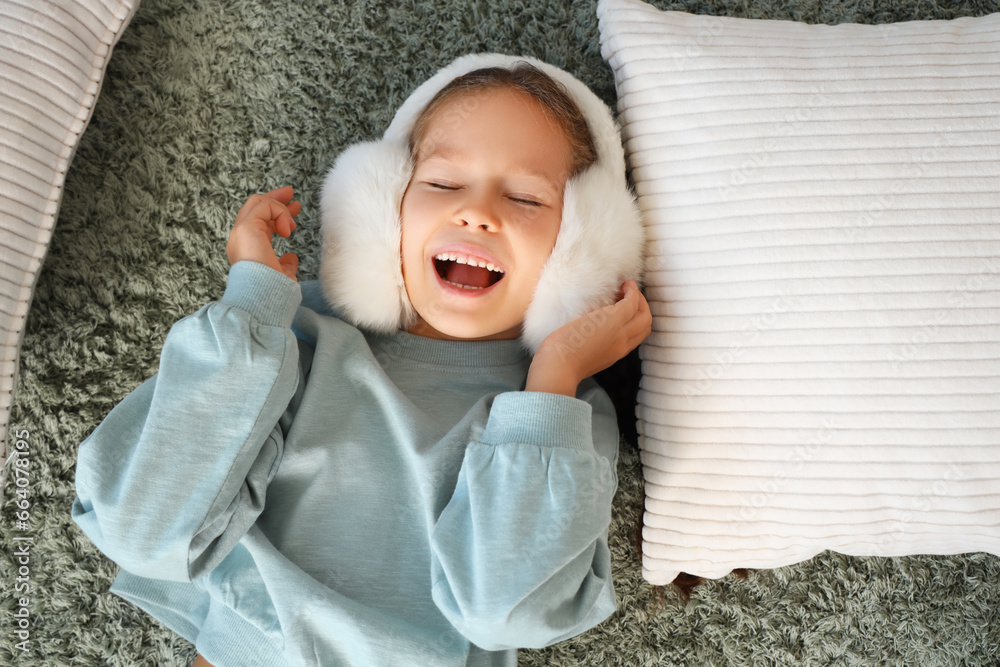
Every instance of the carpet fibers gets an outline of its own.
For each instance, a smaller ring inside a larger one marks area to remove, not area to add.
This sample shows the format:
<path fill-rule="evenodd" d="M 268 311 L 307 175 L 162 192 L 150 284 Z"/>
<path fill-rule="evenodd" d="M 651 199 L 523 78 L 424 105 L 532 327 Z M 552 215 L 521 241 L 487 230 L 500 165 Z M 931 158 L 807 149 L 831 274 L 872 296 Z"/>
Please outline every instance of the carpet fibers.
<path fill-rule="evenodd" d="M 30 444 L 31 516 L 28 532 L 15 531 L 10 492 L 0 513 L 0 664 L 24 666 L 88 665 L 178 667 L 191 664 L 193 647 L 139 610 L 106 592 L 118 568 L 95 549 L 70 518 L 77 446 L 123 397 L 157 371 L 160 347 L 172 323 L 223 294 L 228 267 L 225 244 L 236 213 L 248 194 L 291 183 L 305 207 L 292 240 L 278 240 L 278 252 L 295 251 L 301 256 L 300 280 L 317 277 L 319 185 L 336 155 L 349 143 L 381 135 L 396 108 L 416 85 L 459 54 L 484 50 L 528 54 L 570 70 L 614 106 L 613 76 L 599 54 L 595 0 L 395 1 L 144 0 L 111 59 L 101 97 L 66 180 L 60 215 L 29 314 L 10 429 Z M 1000 664 L 1000 558 L 979 554 L 951 557 L 855 558 L 827 552 L 799 565 L 705 582 L 686 600 L 673 588 L 655 589 L 641 579 L 635 540 L 642 500 L 641 469 L 634 447 L 623 444 L 611 539 L 620 611 L 587 634 L 547 649 L 521 651 L 522 666 L 618 665 L 794 665 L 992 666 Z M 998 0 L 940 3 L 930 0 L 689 0 L 656 5 L 696 13 L 828 23 L 873 23 L 980 15 L 1000 11 Z M 28 608 L 28 643 L 21 643 L 15 612 Z M 29 544 L 29 565 L 17 554 Z"/>

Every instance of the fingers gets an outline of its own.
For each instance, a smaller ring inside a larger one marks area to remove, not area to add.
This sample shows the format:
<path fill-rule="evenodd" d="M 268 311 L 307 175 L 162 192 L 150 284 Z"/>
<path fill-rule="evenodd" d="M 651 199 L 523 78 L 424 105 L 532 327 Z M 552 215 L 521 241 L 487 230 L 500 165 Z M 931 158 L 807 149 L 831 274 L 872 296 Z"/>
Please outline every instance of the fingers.
<path fill-rule="evenodd" d="M 260 200 L 273 200 L 287 207 L 293 217 L 301 211 L 301 206 L 300 202 L 292 202 L 294 195 L 294 191 L 292 186 L 285 186 L 268 192 L 251 195 L 244 204 L 237 215 L 238 219 L 259 204 Z"/>
<path fill-rule="evenodd" d="M 295 223 L 287 208 L 281 203 L 269 198 L 260 198 L 249 211 L 245 219 L 255 219 L 267 224 L 271 232 L 287 238 L 295 228 Z M 239 217 L 237 223 L 241 221 Z"/>
<path fill-rule="evenodd" d="M 286 205 L 293 198 L 294 194 L 292 186 L 283 186 L 283 187 L 276 189 L 264 194 L 264 196 L 272 198 L 277 200 Z"/>
<path fill-rule="evenodd" d="M 644 305 L 648 311 L 648 305 L 633 279 L 623 283 L 620 293 L 622 297 L 612 307 L 616 312 L 618 318 L 621 325 L 624 325 L 634 320 L 636 316 Z"/>
<path fill-rule="evenodd" d="M 301 212 L 301 203 L 296 201 L 291 201 L 294 196 L 294 192 L 292 186 L 285 186 L 269 192 L 262 196 L 271 198 L 285 205 L 292 219 Z"/>
<path fill-rule="evenodd" d="M 635 325 L 638 331 L 644 332 L 643 338 L 649 334 L 651 330 L 652 318 L 651 311 L 648 302 L 633 280 L 632 283 L 632 291 L 631 295 L 635 302 L 636 308 L 632 316 L 630 323 Z"/>
<path fill-rule="evenodd" d="M 648 303 L 634 280 L 630 280 L 622 285 L 622 299 L 613 306 L 619 311 L 621 337 L 629 351 L 638 346 L 651 332 L 652 317 Z"/>
<path fill-rule="evenodd" d="M 297 226 L 292 215 L 286 208 L 279 216 L 279 217 L 275 224 L 276 231 L 283 237 L 288 238 Z"/>
<path fill-rule="evenodd" d="M 258 220 L 266 224 L 270 233 L 277 233 L 281 236 L 287 238 L 297 226 L 293 219 L 301 212 L 301 202 L 290 202 L 293 192 L 290 185 L 264 194 L 256 194 L 249 197 L 237 215 L 235 225 L 247 220 Z"/>

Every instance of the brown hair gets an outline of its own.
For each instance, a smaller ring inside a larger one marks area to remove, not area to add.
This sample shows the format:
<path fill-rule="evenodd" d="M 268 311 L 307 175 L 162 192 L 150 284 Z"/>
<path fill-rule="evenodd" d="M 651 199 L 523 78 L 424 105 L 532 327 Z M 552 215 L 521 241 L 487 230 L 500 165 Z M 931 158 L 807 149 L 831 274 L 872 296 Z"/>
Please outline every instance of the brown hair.
<path fill-rule="evenodd" d="M 411 156 L 416 156 L 416 151 L 436 113 L 448 102 L 480 90 L 507 89 L 524 93 L 536 99 L 563 128 L 570 145 L 572 157 L 569 178 L 574 176 L 598 160 L 596 148 L 585 118 L 572 98 L 562 85 L 533 65 L 522 60 L 510 69 L 495 67 L 478 69 L 456 78 L 439 91 L 419 114 L 408 137 Z M 475 103 L 469 103 L 456 112 L 460 117 L 472 112 Z"/>
<path fill-rule="evenodd" d="M 692 591 L 696 586 L 708 578 L 688 574 L 682 572 L 671 582 L 678 590 L 685 601 L 689 601 Z M 745 568 L 732 569 L 731 573 L 736 575 L 740 579 L 747 579 L 749 575 L 749 570 Z"/>

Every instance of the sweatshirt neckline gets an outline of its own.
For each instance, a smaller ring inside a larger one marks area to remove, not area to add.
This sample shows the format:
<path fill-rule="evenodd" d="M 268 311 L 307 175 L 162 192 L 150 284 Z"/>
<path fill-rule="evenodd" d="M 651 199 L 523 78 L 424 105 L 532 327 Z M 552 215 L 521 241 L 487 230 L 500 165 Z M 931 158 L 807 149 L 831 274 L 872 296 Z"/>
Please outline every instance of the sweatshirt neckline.
<path fill-rule="evenodd" d="M 401 330 L 390 334 L 366 333 L 373 352 L 439 366 L 477 368 L 506 366 L 519 364 L 530 359 L 530 355 L 518 340 L 482 341 L 452 341 L 435 339 L 409 333 Z"/>

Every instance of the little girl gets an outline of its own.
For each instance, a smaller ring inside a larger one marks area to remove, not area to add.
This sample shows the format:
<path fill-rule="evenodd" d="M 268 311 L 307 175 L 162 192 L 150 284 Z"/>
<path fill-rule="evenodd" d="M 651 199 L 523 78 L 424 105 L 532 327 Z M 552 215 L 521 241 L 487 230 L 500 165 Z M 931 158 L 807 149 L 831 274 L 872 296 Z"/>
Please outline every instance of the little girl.
<path fill-rule="evenodd" d="M 163 346 L 159 372 L 124 399 L 80 446 L 73 518 L 99 548 L 122 567 L 111 591 L 137 605 L 197 646 L 197 664 L 222 667 L 334 665 L 515 665 L 517 647 L 543 647 L 591 629 L 616 610 L 607 541 L 619 437 L 611 402 L 590 376 L 626 355 L 650 333 L 650 312 L 633 279 L 641 266 L 642 225 L 625 182 L 622 146 L 608 109 L 573 76 L 539 61 L 484 53 L 458 59 L 420 87 L 403 105 L 383 139 L 348 148 L 324 183 L 322 280 L 298 284 L 295 255 L 275 256 L 272 235 L 290 236 L 300 209 L 289 187 L 250 197 L 237 216 L 226 250 L 232 266 L 223 298 L 174 324 Z"/>

